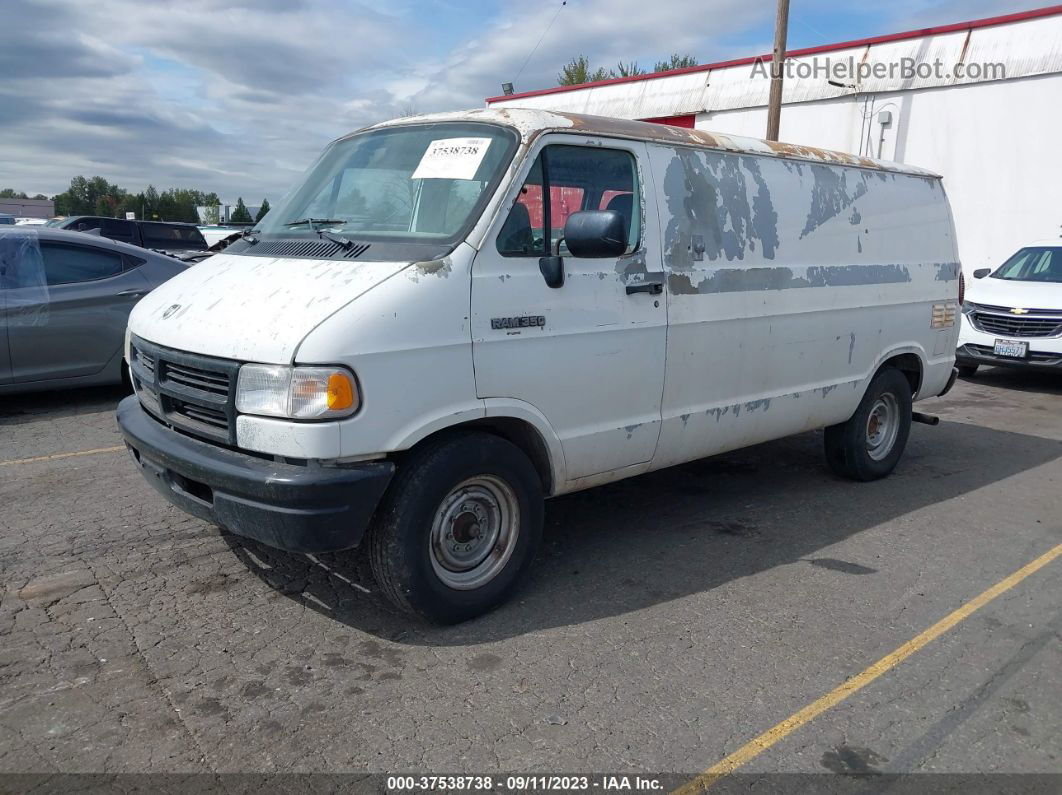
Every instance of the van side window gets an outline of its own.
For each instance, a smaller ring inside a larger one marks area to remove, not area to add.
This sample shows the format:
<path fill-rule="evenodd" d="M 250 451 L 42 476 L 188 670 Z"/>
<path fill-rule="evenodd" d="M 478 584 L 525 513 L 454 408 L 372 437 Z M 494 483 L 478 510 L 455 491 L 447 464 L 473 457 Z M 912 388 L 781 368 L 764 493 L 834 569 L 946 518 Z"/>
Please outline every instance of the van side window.
<path fill-rule="evenodd" d="M 641 226 L 635 158 L 627 151 L 576 146 L 552 145 L 543 149 L 533 165 L 521 190 L 497 238 L 498 252 L 504 256 L 545 256 L 553 253 L 568 254 L 563 242 L 564 225 L 571 214 L 584 210 L 614 210 L 620 212 L 629 224 L 629 252 L 639 247 Z M 543 199 L 548 192 L 549 202 Z"/>

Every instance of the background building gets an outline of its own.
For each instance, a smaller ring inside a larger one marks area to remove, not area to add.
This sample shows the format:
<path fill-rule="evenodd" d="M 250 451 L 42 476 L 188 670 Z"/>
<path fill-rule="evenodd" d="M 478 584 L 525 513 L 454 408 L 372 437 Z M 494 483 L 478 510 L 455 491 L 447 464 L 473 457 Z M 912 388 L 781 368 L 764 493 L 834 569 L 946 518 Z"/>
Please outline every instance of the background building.
<path fill-rule="evenodd" d="M 17 218 L 24 217 L 49 219 L 54 216 L 54 202 L 49 199 L 37 199 L 1 198 L 0 203 L 0 213 L 8 214 Z"/>
<path fill-rule="evenodd" d="M 955 217 L 961 258 L 967 275 L 976 268 L 999 264 L 1019 246 L 1037 238 L 1058 237 L 1062 228 L 1062 13 L 1061 5 L 1022 13 L 799 50 L 790 51 L 784 87 L 780 137 L 783 141 L 879 157 L 925 167 L 943 175 Z M 676 71 L 488 98 L 487 105 L 539 108 L 647 120 L 752 137 L 765 135 L 769 86 L 769 55 L 704 65 Z"/>

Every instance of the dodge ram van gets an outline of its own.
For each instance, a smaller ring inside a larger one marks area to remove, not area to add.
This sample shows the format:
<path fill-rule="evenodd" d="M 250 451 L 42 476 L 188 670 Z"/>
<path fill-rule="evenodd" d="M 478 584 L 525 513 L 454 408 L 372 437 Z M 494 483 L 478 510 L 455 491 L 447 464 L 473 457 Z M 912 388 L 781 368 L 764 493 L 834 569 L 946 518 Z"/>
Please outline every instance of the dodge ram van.
<path fill-rule="evenodd" d="M 130 316 L 126 354 L 136 392 L 117 409 L 123 436 L 148 483 L 185 511 L 241 536 L 298 553 L 363 547 L 380 590 L 402 608 L 437 622 L 456 622 L 484 612 L 509 595 L 534 556 L 542 529 L 543 499 L 811 429 L 825 428 L 826 461 L 838 474 L 859 480 L 879 479 L 894 469 L 908 439 L 914 401 L 943 394 L 954 380 L 960 274 L 950 209 L 939 176 L 908 166 L 810 148 L 630 121 L 528 110 L 486 110 L 398 119 L 359 131 L 331 143 L 294 190 L 241 240 L 144 297 Z"/>

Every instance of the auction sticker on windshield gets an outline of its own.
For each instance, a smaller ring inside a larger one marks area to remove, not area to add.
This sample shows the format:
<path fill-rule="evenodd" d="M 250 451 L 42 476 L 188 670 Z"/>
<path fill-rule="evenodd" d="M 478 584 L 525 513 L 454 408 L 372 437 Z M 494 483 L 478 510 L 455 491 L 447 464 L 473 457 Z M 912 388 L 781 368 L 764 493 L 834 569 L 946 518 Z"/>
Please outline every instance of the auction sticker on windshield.
<path fill-rule="evenodd" d="M 454 138 L 433 140 L 427 148 L 411 178 L 416 179 L 451 179 L 472 180 L 476 173 L 491 143 L 491 138 L 471 137 Z"/>

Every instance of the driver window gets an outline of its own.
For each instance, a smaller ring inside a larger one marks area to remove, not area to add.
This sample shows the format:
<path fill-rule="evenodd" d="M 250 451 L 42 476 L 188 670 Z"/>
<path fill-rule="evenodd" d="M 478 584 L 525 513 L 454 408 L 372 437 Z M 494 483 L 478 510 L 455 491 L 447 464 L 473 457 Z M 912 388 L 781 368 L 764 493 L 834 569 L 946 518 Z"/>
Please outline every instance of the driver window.
<path fill-rule="evenodd" d="M 529 172 L 526 180 L 497 238 L 498 252 L 504 256 L 546 256 L 553 253 L 568 254 L 563 242 L 564 225 L 571 214 L 585 210 L 614 210 L 623 215 L 629 225 L 629 251 L 638 250 L 641 224 L 634 157 L 627 151 L 576 146 L 550 145 L 542 150 Z"/>

